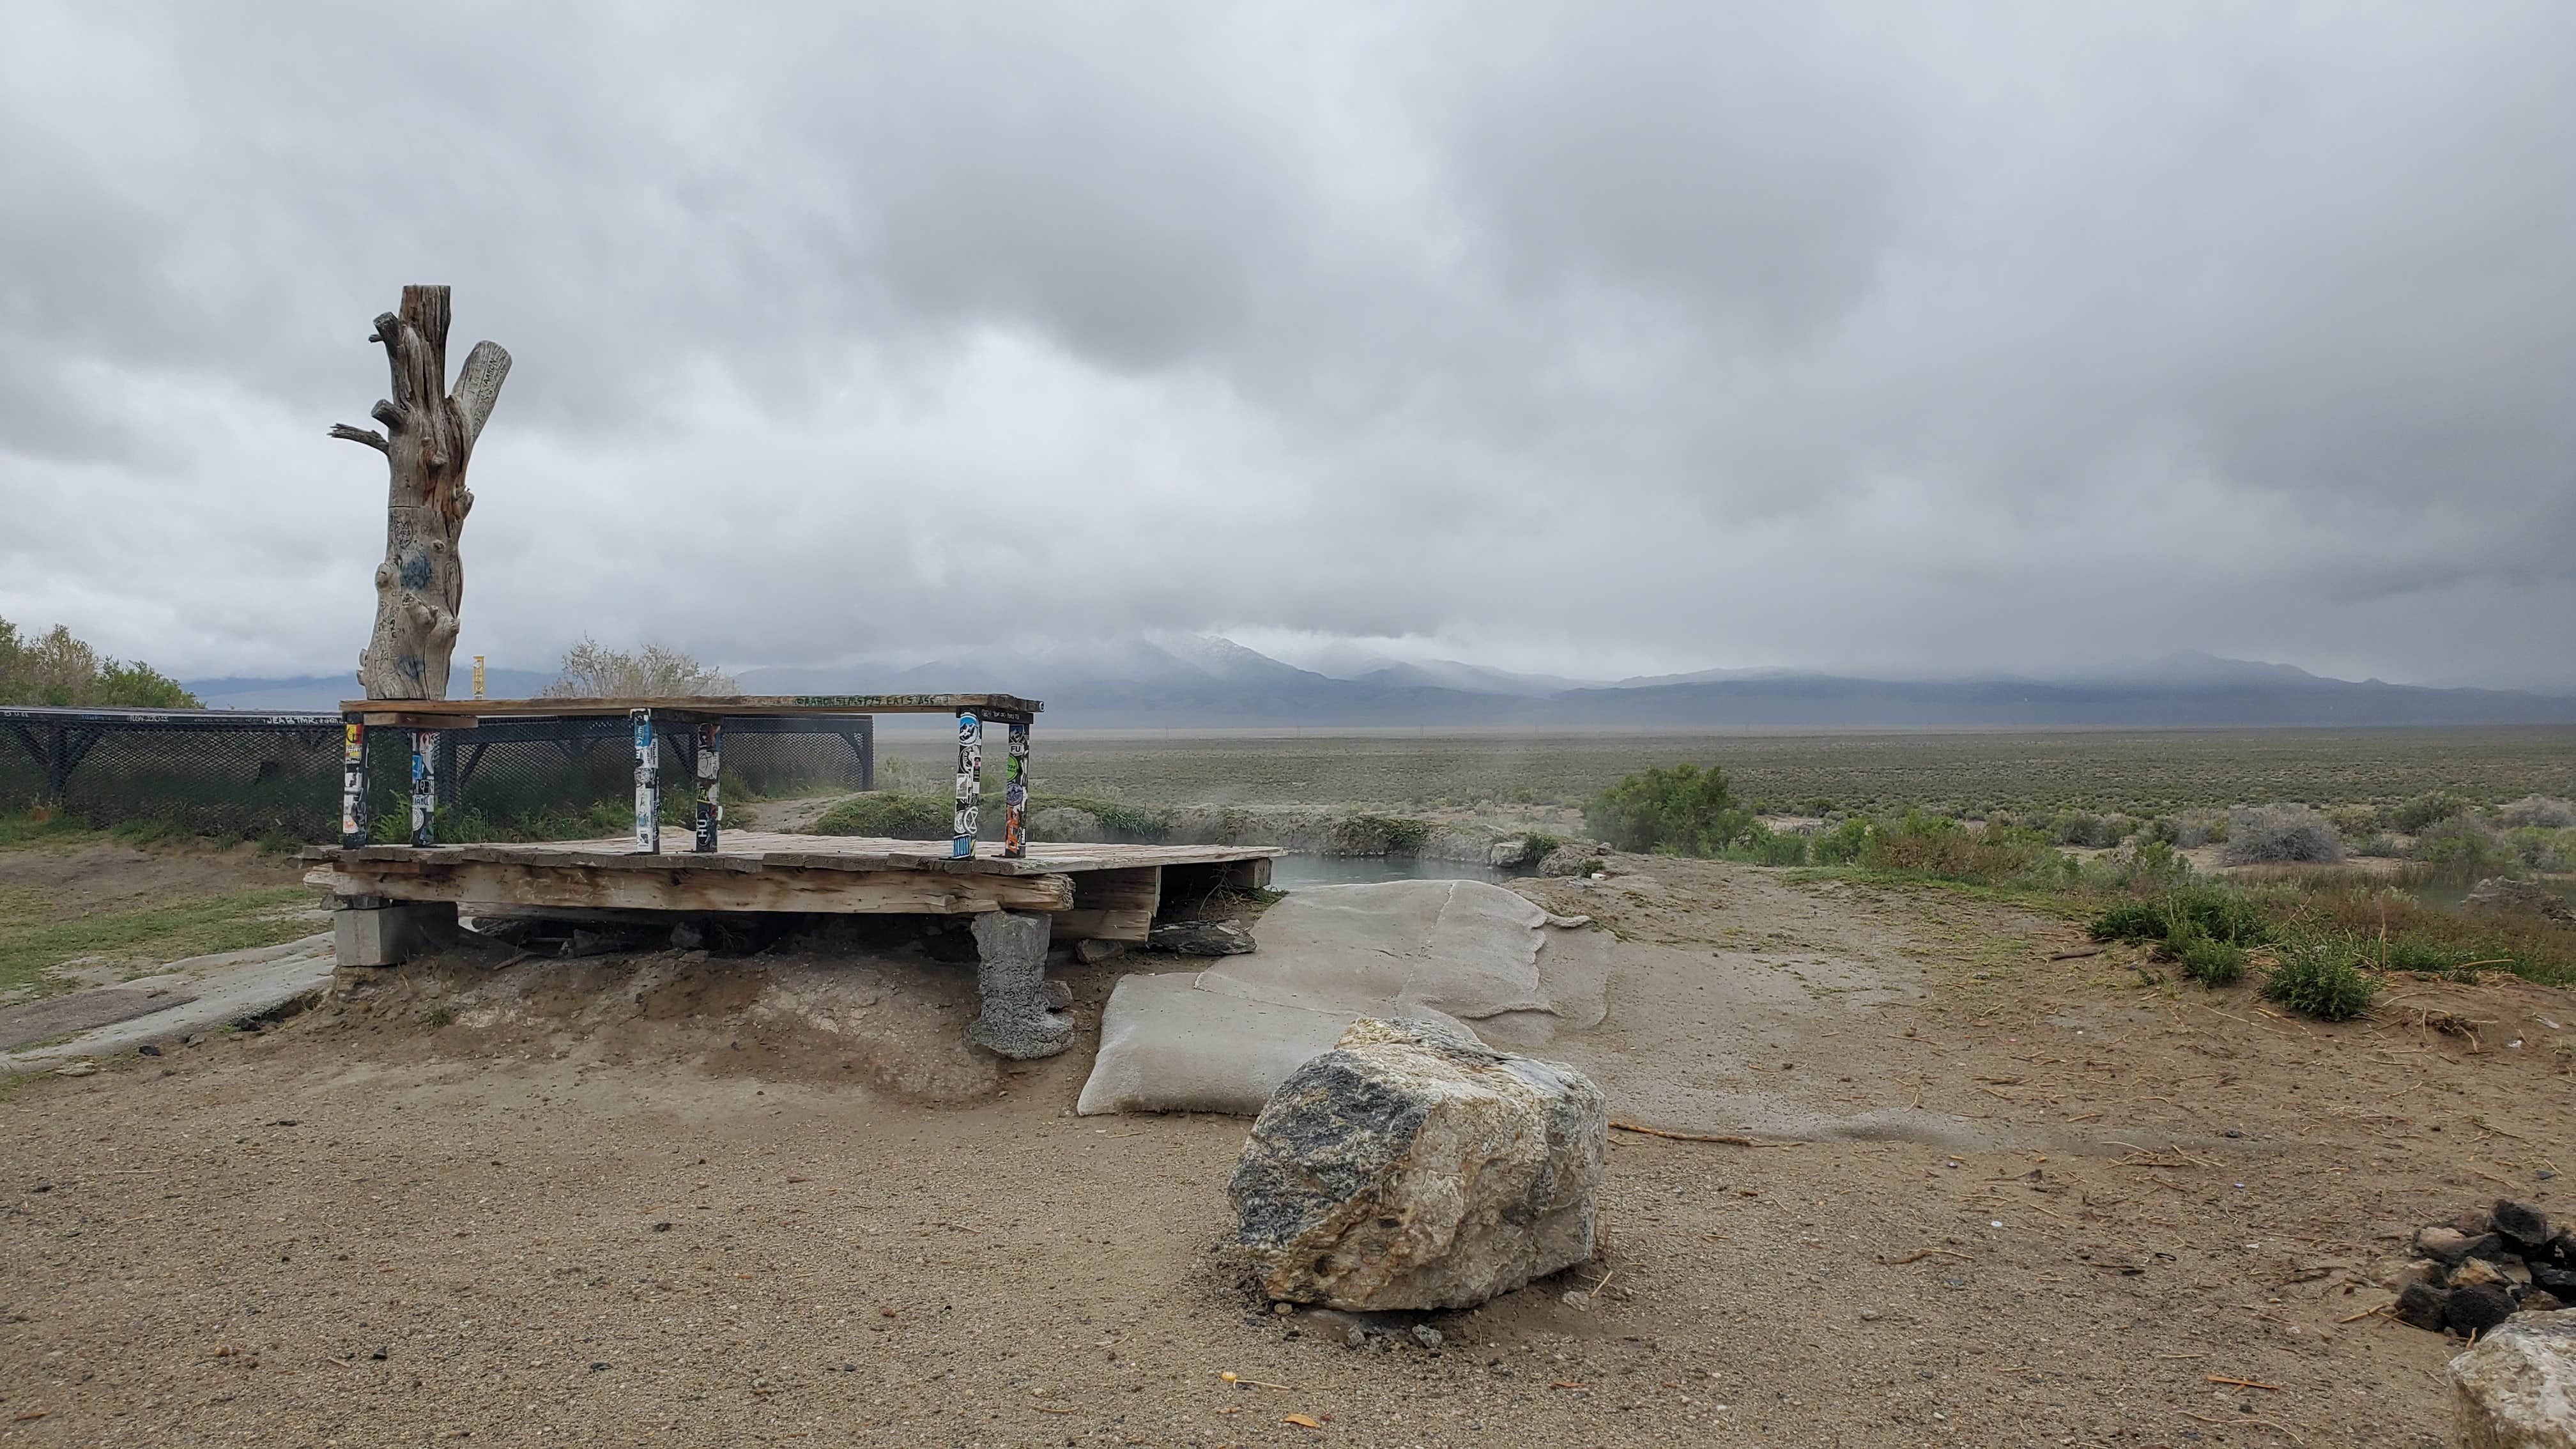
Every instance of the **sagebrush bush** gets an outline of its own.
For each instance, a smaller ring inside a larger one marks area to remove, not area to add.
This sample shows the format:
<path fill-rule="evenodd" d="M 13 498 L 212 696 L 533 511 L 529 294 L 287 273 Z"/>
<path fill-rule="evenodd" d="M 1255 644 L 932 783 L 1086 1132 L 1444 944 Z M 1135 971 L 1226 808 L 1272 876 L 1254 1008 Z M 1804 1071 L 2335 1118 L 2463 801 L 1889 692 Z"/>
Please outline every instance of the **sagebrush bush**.
<path fill-rule="evenodd" d="M 2170 844 L 2155 839 L 2139 839 L 2095 862 L 2095 868 L 2116 889 L 2133 892 L 2156 893 L 2173 889 L 2189 882 L 2193 874 L 2191 863 Z"/>
<path fill-rule="evenodd" d="M 2125 832 L 2122 828 L 2126 818 L 2083 812 L 2071 812 L 2058 817 L 2054 825 L 2054 837 L 2057 844 L 2081 847 L 2107 847 L 2117 844 Z"/>
<path fill-rule="evenodd" d="M 1594 835 L 1623 850 L 1643 852 L 1662 851 L 1704 856 L 1717 854 L 1742 838 L 1753 823 L 1752 813 L 1736 805 L 1722 768 L 1683 765 L 1651 768 L 1627 776 L 1594 798 L 1585 809 L 1586 828 Z"/>
<path fill-rule="evenodd" d="M 2278 863 L 2340 863 L 2345 857 L 2340 835 L 2326 819 L 2303 805 L 2277 805 L 2232 811 L 2230 837 L 2222 858 L 2234 865 Z"/>
<path fill-rule="evenodd" d="M 2378 978 L 2360 964 L 2367 959 L 2357 938 L 2337 933 L 2327 933 L 2296 939 L 2281 948 L 2278 964 L 2268 973 L 2260 989 L 2264 996 L 2298 1011 L 2328 1021 L 2345 1021 L 2364 1012 L 2381 987 Z"/>
<path fill-rule="evenodd" d="M 2505 825 L 2512 827 L 2551 829 L 2576 828 L 2576 801 L 2533 794 L 2509 803 L 2497 810 L 2498 819 Z"/>

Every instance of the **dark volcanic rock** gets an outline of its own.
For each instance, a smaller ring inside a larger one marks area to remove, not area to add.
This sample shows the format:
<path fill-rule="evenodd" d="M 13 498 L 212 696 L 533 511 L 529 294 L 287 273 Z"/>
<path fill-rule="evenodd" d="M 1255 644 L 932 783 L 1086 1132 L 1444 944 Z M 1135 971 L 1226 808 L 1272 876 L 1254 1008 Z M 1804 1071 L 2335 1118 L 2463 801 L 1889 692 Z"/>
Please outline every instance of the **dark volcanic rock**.
<path fill-rule="evenodd" d="M 2464 1335 L 2489 1331 L 2514 1314 L 2516 1305 L 2510 1293 L 2498 1284 L 2480 1284 L 2451 1290 L 2445 1304 L 2445 1326 Z"/>
<path fill-rule="evenodd" d="M 2448 1292 L 2419 1281 L 2406 1285 L 2390 1312 L 2400 1321 L 2426 1330 L 2440 1332 L 2446 1324 Z"/>
<path fill-rule="evenodd" d="M 2496 1203 L 2491 1216 L 2494 1231 L 2526 1252 L 2542 1248 L 2551 1240 L 2552 1234 L 2547 1218 L 2537 1209 L 2525 1204 L 2501 1200 Z"/>

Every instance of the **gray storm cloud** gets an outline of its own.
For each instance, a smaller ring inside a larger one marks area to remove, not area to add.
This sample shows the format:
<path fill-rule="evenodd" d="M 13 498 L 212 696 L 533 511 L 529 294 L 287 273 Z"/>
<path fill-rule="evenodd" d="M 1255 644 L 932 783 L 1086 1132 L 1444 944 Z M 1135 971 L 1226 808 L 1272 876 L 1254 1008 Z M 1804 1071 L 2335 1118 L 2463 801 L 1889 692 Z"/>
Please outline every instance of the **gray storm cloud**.
<path fill-rule="evenodd" d="M 2401 679 L 2576 684 L 2561 632 L 2576 598 L 2576 10 L 2554 5 L 476 7 L 29 4 L 0 26 L 0 611 L 189 673 L 338 670 L 362 642 L 382 516 L 382 462 L 322 431 L 362 417 L 384 383 L 367 327 L 407 280 L 454 284 L 460 341 L 500 340 L 518 362 L 474 465 L 465 648 L 536 664 L 577 634 L 671 640 L 734 663 L 779 663 L 1159 628 L 1378 642 L 1589 675 L 1740 664 L 2038 670 L 2193 648 Z"/>

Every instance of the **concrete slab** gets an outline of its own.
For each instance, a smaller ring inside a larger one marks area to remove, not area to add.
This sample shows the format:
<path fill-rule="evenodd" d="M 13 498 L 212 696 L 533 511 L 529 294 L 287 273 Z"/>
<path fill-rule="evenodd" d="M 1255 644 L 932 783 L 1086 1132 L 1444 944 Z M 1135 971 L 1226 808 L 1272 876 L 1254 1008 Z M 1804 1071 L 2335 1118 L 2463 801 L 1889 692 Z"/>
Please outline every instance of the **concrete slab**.
<path fill-rule="evenodd" d="M 0 1053 L 0 1072 L 18 1073 L 48 1070 L 76 1060 L 129 1051 L 145 1042 L 184 1035 L 261 1015 L 327 986 L 335 967 L 332 935 L 327 931 L 276 946 L 191 958 L 171 963 L 160 972 L 99 993 L 78 993 L 41 1004 L 63 1003 L 67 1015 L 86 997 L 112 994 L 120 1003 L 161 990 L 168 993 L 167 1001 L 146 1012 L 83 1030 L 68 1041 Z"/>

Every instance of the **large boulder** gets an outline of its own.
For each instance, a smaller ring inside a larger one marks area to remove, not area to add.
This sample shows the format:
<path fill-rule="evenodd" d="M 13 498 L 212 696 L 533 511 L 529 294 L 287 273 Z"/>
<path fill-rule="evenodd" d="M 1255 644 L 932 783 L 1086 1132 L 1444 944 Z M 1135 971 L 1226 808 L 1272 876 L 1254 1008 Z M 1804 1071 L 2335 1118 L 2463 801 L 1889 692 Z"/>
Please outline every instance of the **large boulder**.
<path fill-rule="evenodd" d="M 2476 1345 L 2451 1360 L 2447 1368 L 2454 1406 L 2454 1442 L 2464 1449 L 2563 1449 L 2576 1444 L 2576 1309 L 2556 1312 L 2521 1314 L 2488 1333 Z"/>
<path fill-rule="evenodd" d="M 1238 1215 L 1238 1236 L 1272 1298 L 1356 1311 L 1466 1308 L 1592 1257 L 1595 1245 L 1595 1199 L 1606 1149 L 1607 1105 L 1599 1087 L 1570 1067 L 1490 1049 L 1451 1023 L 1363 1020 L 1349 1027 L 1330 1050 L 1304 1063 L 1277 1089 L 1255 1122 L 1228 1189 Z"/>

